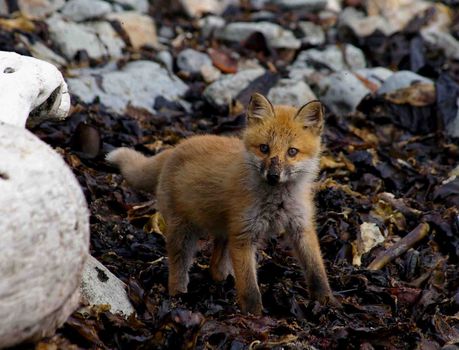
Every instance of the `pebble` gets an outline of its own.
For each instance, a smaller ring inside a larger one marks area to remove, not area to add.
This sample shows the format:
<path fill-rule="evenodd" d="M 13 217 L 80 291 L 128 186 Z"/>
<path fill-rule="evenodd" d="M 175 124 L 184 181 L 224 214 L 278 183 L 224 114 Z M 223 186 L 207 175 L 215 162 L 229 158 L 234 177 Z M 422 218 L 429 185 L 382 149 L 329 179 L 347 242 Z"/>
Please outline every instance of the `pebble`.
<path fill-rule="evenodd" d="M 419 75 L 410 71 L 399 71 L 393 74 L 388 78 L 385 81 L 379 89 L 378 88 L 377 94 L 382 94 L 392 92 L 399 89 L 408 87 L 417 82 L 428 83 L 434 84 L 432 80 L 425 77 Z"/>
<path fill-rule="evenodd" d="M 324 9 L 327 5 L 327 0 L 271 0 L 270 3 L 275 4 L 287 9 L 300 9 L 303 11 L 319 11 Z"/>
<path fill-rule="evenodd" d="M 200 73 L 201 69 L 206 66 L 212 66 L 212 61 L 208 55 L 204 53 L 197 51 L 193 49 L 185 49 L 180 52 L 177 57 L 177 65 L 180 70 L 193 74 Z"/>
<path fill-rule="evenodd" d="M 316 46 L 323 45 L 325 42 L 325 34 L 321 26 L 315 24 L 315 23 L 307 21 L 302 21 L 297 24 L 303 36 L 301 38 L 302 43 L 307 45 Z"/>
<path fill-rule="evenodd" d="M 77 22 L 84 21 L 96 18 L 100 18 L 109 13 L 112 12 L 112 6 L 108 3 L 104 1 L 100 0 L 69 0 L 62 9 L 61 12 L 64 18 L 72 20 Z"/>
<path fill-rule="evenodd" d="M 318 99 L 309 86 L 303 81 L 294 80 L 290 79 L 282 79 L 272 88 L 271 88 L 268 94 L 268 98 L 273 104 L 288 105 L 299 107 L 313 100 Z"/>

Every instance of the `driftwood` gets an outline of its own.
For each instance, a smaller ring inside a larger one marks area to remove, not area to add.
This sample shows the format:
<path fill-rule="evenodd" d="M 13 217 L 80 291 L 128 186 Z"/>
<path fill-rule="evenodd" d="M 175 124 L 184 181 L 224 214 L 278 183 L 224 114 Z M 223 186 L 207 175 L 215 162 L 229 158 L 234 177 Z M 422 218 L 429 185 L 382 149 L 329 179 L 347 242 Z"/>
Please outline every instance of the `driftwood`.
<path fill-rule="evenodd" d="M 369 270 L 378 270 L 382 268 L 387 264 L 404 253 L 409 249 L 414 246 L 420 241 L 427 236 L 430 230 L 429 224 L 425 223 L 421 223 L 407 235 L 397 242 L 392 246 L 385 251 L 380 254 L 372 261 L 368 267 Z"/>

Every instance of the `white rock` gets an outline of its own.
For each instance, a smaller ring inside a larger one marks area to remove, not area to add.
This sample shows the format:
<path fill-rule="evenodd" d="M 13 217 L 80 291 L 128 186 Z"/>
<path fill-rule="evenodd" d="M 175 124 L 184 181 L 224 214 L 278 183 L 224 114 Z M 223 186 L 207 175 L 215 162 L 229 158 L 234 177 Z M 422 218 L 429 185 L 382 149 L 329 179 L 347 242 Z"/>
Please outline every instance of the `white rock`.
<path fill-rule="evenodd" d="M 100 21 L 95 22 L 91 22 L 86 24 L 87 28 L 92 29 L 96 33 L 98 38 L 102 44 L 105 48 L 107 55 L 113 58 L 117 58 L 122 56 L 122 52 L 125 47 L 125 43 L 118 34 L 108 22 Z"/>
<path fill-rule="evenodd" d="M 379 88 L 394 72 L 386 68 L 382 67 L 376 67 L 372 68 L 369 68 L 359 69 L 355 71 L 355 73 L 362 77 L 366 79 L 377 86 Z"/>
<path fill-rule="evenodd" d="M 177 57 L 177 65 L 180 70 L 190 73 L 199 73 L 202 67 L 208 66 L 212 66 L 212 61 L 208 55 L 190 48 L 182 50 Z"/>
<path fill-rule="evenodd" d="M 87 25 L 64 21 L 59 16 L 55 15 L 46 21 L 49 27 L 50 35 L 51 39 L 58 45 L 64 55 L 70 60 L 74 58 L 78 51 L 85 50 L 92 59 L 97 59 L 114 54 L 119 54 L 119 49 L 113 49 L 120 46 L 120 39 L 114 30 L 104 25 L 100 25 L 97 27 Z M 96 29 L 104 29 L 101 34 L 102 38 L 99 38 L 99 34 Z M 114 43 L 108 44 L 113 37 Z"/>
<path fill-rule="evenodd" d="M 156 56 L 156 60 L 159 62 L 163 63 L 169 72 L 173 72 L 173 68 L 174 60 L 172 55 L 168 50 L 164 50 L 159 52 L 158 53 Z"/>
<path fill-rule="evenodd" d="M 201 31 L 202 35 L 206 38 L 208 37 L 217 30 L 218 30 L 224 27 L 226 23 L 224 19 L 221 17 L 209 15 L 199 20 L 198 24 L 201 29 Z"/>
<path fill-rule="evenodd" d="M 324 9 L 327 5 L 327 0 L 270 0 L 270 3 L 272 3 L 288 9 L 298 9 L 300 8 L 305 11 L 319 11 Z"/>
<path fill-rule="evenodd" d="M 272 88 L 271 88 L 268 94 L 268 99 L 274 104 L 289 105 L 299 107 L 313 100 L 316 100 L 317 98 L 309 86 L 303 81 L 294 80 L 288 79 L 282 79 Z"/>
<path fill-rule="evenodd" d="M 112 0 L 112 2 L 122 5 L 124 7 L 129 10 L 134 10 L 138 12 L 144 13 L 148 12 L 149 5 L 148 0 Z"/>
<path fill-rule="evenodd" d="M 240 42 L 248 38 L 253 32 L 261 32 L 265 37 L 269 44 L 274 48 L 298 49 L 301 45 L 301 42 L 296 38 L 292 32 L 283 28 L 275 23 L 265 22 L 234 22 L 228 24 L 223 30 L 216 32 L 217 38 L 232 42 Z"/>
<path fill-rule="evenodd" d="M 93 102 L 96 97 L 100 98 L 101 103 L 117 113 L 123 113 L 126 107 L 129 103 L 134 106 L 144 108 L 154 113 L 154 103 L 156 98 L 160 96 L 172 101 L 182 97 L 188 88 L 180 79 L 171 74 L 157 63 L 149 61 L 135 61 L 127 64 L 123 69 L 102 73 L 96 70 L 92 74 L 90 70 L 88 73 L 77 78 L 71 78 L 67 80 L 70 92 L 78 97 L 83 101 L 87 103 Z"/>
<path fill-rule="evenodd" d="M 328 86 L 324 95 L 321 99 L 328 108 L 336 115 L 344 115 L 355 112 L 357 106 L 365 96 L 371 92 L 355 75 L 350 72 L 343 71 L 343 72 L 334 73 L 327 78 L 326 86 Z"/>
<path fill-rule="evenodd" d="M 357 266 L 361 266 L 361 259 L 362 255 L 368 252 L 373 248 L 379 244 L 385 241 L 385 238 L 382 234 L 379 228 L 375 223 L 365 222 L 360 225 L 360 229 L 357 235 L 357 240 L 352 243 L 353 249 L 353 264 Z"/>
<path fill-rule="evenodd" d="M 248 84 L 265 73 L 265 69 L 260 68 L 248 69 L 237 73 L 233 75 L 225 75 L 221 78 L 208 86 L 204 91 L 204 98 L 210 103 L 218 107 L 224 107 L 229 106 L 233 99 L 243 90 L 248 86 Z"/>
<path fill-rule="evenodd" d="M 399 89 L 408 87 L 412 85 L 412 84 L 416 82 L 429 83 L 433 84 L 432 80 L 425 77 L 419 75 L 410 71 L 399 71 L 388 77 L 379 89 L 378 89 L 377 93 L 380 94 L 388 93 Z"/>
<path fill-rule="evenodd" d="M 391 35 L 397 31 L 386 18 L 378 15 L 368 16 L 362 12 L 357 10 L 352 7 L 347 7 L 340 13 L 338 23 L 338 29 L 342 30 L 346 28 L 350 29 L 353 33 L 359 37 L 365 37 L 370 35 L 378 30 L 387 36 Z"/>
<path fill-rule="evenodd" d="M 314 49 L 303 50 L 298 56 L 293 65 L 294 68 L 306 68 L 323 69 L 334 72 L 338 72 L 344 70 L 352 70 L 361 69 L 366 67 L 366 63 L 364 55 L 362 51 L 354 46 L 349 44 L 346 44 L 341 47 L 336 45 L 329 45 L 324 50 Z"/>
<path fill-rule="evenodd" d="M 325 34 L 321 26 L 317 25 L 312 22 L 304 21 L 298 22 L 298 26 L 304 36 L 300 40 L 305 44 L 315 46 L 321 45 L 325 43 Z"/>
<path fill-rule="evenodd" d="M 29 18 L 38 19 L 42 19 L 53 13 L 61 8 L 65 4 L 65 0 L 17 0 L 18 7 L 23 15 Z"/>
<path fill-rule="evenodd" d="M 447 58 L 458 60 L 459 58 L 459 41 L 454 38 L 450 33 L 440 31 L 432 29 L 422 30 L 421 33 L 422 37 L 428 44 L 430 46 L 434 48 L 443 50 L 444 53 Z"/>
<path fill-rule="evenodd" d="M 208 66 L 203 66 L 200 70 L 201 75 L 206 83 L 211 83 L 219 79 L 222 75 L 220 70 L 213 66 L 210 66 L 206 65 Z"/>
<path fill-rule="evenodd" d="M 178 0 L 178 1 L 187 15 L 191 17 L 200 17 L 205 14 L 221 14 L 226 8 L 230 3 L 235 3 L 235 1 L 229 0 Z"/>
<path fill-rule="evenodd" d="M 105 304 L 110 305 L 110 311 L 113 313 L 120 313 L 126 316 L 128 316 L 135 312 L 135 311 L 126 293 L 126 285 L 120 280 L 95 258 L 89 255 L 84 268 L 82 281 L 80 286 L 81 294 L 86 301 L 88 301 L 90 305 L 100 305 Z"/>
<path fill-rule="evenodd" d="M 89 230 L 88 213 L 85 200 L 80 187 L 72 172 L 59 155 L 43 142 L 22 127 L 0 124 L 0 203 L 1 207 L 0 228 L 2 239 L 0 252 L 0 348 L 16 345 L 26 340 L 33 341 L 45 336 L 52 335 L 57 327 L 63 323 L 79 304 L 79 285 L 89 246 Z"/>
<path fill-rule="evenodd" d="M 40 122 L 44 119 L 62 119 L 66 117 L 70 108 L 70 97 L 67 90 L 67 86 L 61 74 L 54 65 L 31 57 L 23 56 L 10 52 L 0 51 L 0 84 L 2 87 L 0 94 L 0 105 L 2 109 L 0 120 L 10 124 L 23 127 L 31 111 L 36 109 L 36 112 L 29 122 L 36 124 Z M 53 94 L 52 101 L 44 102 Z"/>
<path fill-rule="evenodd" d="M 61 10 L 62 15 L 66 18 L 75 21 L 83 21 L 91 19 L 98 18 L 102 17 L 112 11 L 112 6 L 108 3 L 104 1 L 100 0 L 69 0 Z"/>
<path fill-rule="evenodd" d="M 59 68 L 63 67 L 68 64 L 65 58 L 59 55 L 49 48 L 44 44 L 40 41 L 37 40 L 31 41 L 24 35 L 19 34 L 18 36 L 23 44 L 29 49 L 33 57 L 50 63 L 54 65 Z"/>

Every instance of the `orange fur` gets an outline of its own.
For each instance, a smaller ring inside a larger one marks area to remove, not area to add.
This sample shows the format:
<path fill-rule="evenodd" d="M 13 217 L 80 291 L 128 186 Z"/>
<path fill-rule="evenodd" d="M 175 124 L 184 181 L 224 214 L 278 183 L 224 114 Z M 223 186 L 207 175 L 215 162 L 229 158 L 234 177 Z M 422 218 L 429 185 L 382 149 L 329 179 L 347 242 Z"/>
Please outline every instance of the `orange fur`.
<path fill-rule="evenodd" d="M 223 280 L 234 270 L 239 305 L 244 312 L 261 313 L 262 307 L 256 273 L 255 242 L 263 238 L 266 233 L 273 230 L 286 232 L 291 241 L 310 288 L 311 295 L 323 302 L 335 301 L 330 290 L 315 229 L 312 185 L 317 173 L 321 143 L 320 136 L 323 124 L 323 113 L 319 101 L 312 102 L 299 109 L 286 106 L 272 106 L 268 100 L 256 93 L 250 102 L 247 114 L 249 122 L 242 139 L 209 135 L 191 137 L 175 147 L 151 158 L 147 158 L 131 150 L 119 149 L 109 154 L 108 160 L 118 165 L 129 183 L 135 187 L 156 191 L 158 206 L 167 224 L 166 241 L 169 263 L 169 293 L 173 295 L 187 291 L 188 270 L 192 263 L 197 246 L 197 241 L 204 233 L 214 236 L 214 252 L 211 259 L 211 274 L 215 280 Z M 261 144 L 268 145 L 269 152 L 261 152 Z M 292 147 L 299 152 L 293 156 L 289 153 Z"/>

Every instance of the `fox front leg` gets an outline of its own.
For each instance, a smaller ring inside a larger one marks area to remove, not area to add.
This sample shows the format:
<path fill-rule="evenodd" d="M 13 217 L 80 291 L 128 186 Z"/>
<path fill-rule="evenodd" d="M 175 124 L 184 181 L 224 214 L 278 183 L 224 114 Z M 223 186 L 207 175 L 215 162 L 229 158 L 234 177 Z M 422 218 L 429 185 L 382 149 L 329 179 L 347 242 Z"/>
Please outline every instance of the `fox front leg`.
<path fill-rule="evenodd" d="M 291 230 L 290 234 L 292 246 L 296 256 L 304 272 L 311 297 L 323 304 L 329 304 L 335 306 L 339 306 L 340 304 L 335 298 L 332 293 L 328 280 L 316 232 L 313 228 L 307 228 L 299 227 Z"/>
<path fill-rule="evenodd" d="M 253 243 L 249 238 L 238 236 L 234 237 L 231 237 L 229 241 L 229 251 L 234 271 L 238 303 L 243 313 L 250 313 L 256 315 L 260 315 L 262 311 L 262 307 L 261 294 L 257 284 L 255 247 Z"/>

